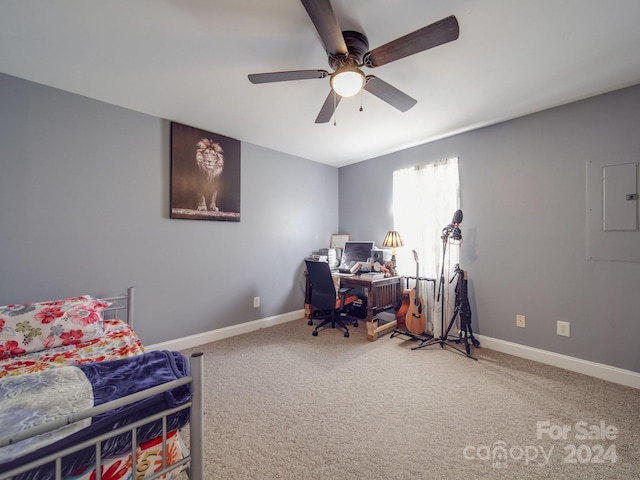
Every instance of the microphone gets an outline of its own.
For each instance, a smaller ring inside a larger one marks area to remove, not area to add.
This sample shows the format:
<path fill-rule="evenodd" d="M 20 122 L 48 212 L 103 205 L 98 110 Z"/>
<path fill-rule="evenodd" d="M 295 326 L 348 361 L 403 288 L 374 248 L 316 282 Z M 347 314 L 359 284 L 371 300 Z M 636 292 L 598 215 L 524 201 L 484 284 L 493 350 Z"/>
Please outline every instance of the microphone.
<path fill-rule="evenodd" d="M 454 213 L 453 218 L 451 223 L 454 224 L 459 224 L 462 222 L 463 216 L 463 212 L 459 209 Z"/>
<path fill-rule="evenodd" d="M 450 237 L 454 240 L 462 241 L 462 234 L 459 225 L 462 221 L 463 217 L 463 213 L 459 208 L 454 214 L 451 223 L 444 228 L 442 234 L 442 239 L 445 240 Z"/>

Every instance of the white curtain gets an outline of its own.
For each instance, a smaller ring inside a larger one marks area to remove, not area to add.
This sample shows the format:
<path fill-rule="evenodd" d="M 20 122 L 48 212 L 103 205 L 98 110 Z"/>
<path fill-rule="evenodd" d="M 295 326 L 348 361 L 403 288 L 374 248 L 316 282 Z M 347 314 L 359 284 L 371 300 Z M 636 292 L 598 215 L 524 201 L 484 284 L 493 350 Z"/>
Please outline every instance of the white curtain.
<path fill-rule="evenodd" d="M 393 177 L 393 201 L 394 229 L 400 233 L 404 246 L 397 249 L 397 264 L 400 275 L 433 278 L 435 282 L 421 282 L 420 295 L 428 305 L 427 330 L 439 337 L 442 332 L 440 303 L 437 299 L 441 273 L 444 273 L 444 281 L 441 286 L 445 290 L 445 327 L 449 323 L 454 297 L 449 292 L 453 293 L 455 282 L 451 285 L 449 281 L 454 274 L 454 266 L 459 260 L 459 242 L 447 241 L 446 246 L 441 237 L 444 228 L 452 222 L 454 212 L 460 208 L 460 189 L 457 157 L 395 171 Z M 414 261 L 413 249 L 417 252 L 418 262 Z M 442 269 L 444 253 L 444 272 Z"/>

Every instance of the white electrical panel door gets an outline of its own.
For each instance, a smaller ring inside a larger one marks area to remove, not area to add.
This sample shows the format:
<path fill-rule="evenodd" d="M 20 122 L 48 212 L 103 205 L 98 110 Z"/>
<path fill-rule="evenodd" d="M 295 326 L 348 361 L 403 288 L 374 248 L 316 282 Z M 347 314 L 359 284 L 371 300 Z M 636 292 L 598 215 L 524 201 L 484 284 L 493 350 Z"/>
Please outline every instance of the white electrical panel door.
<path fill-rule="evenodd" d="M 602 194 L 602 231 L 638 231 L 638 163 L 625 164 L 604 166 L 602 170 L 602 179 L 603 183 Z"/>
<path fill-rule="evenodd" d="M 621 163 L 617 164 L 606 158 L 601 160 L 587 160 L 586 168 L 586 258 L 590 260 L 630 262 L 640 262 L 640 225 L 638 199 L 640 167 L 640 162 Z"/>

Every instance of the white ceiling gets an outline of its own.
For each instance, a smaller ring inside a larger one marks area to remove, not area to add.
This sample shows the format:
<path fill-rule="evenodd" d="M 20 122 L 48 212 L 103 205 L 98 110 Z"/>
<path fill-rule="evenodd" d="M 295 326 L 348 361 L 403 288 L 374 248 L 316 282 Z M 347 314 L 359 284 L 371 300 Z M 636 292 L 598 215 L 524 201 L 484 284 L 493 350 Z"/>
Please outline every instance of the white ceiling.
<path fill-rule="evenodd" d="M 249 73 L 307 69 L 330 69 L 320 39 L 301 2 L 293 0 L 0 0 L 0 72 L 15 76 L 330 165 L 342 166 L 605 92 L 640 83 L 640 0 L 333 0 L 332 5 L 342 28 L 365 32 L 371 49 L 453 14 L 461 26 L 458 40 L 365 72 L 373 74 L 418 100 L 417 105 L 404 114 L 368 93 L 341 101 L 336 113 L 337 125 L 313 123 L 329 91 L 329 78 L 256 85 L 246 79 Z"/>

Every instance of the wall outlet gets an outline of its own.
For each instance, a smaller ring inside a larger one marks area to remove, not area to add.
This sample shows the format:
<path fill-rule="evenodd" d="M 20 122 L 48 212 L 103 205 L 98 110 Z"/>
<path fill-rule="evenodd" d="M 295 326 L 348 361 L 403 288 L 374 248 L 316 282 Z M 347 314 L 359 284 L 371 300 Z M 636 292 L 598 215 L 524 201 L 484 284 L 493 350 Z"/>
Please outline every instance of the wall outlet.
<path fill-rule="evenodd" d="M 557 335 L 562 336 L 570 337 L 570 322 L 562 321 L 557 321 Z"/>
<path fill-rule="evenodd" d="M 526 317 L 523 315 L 517 315 L 516 318 L 516 323 L 517 327 L 524 328 L 525 328 L 526 324 Z"/>
<path fill-rule="evenodd" d="M 254 297 L 253 300 L 253 307 L 256 308 L 260 307 L 260 297 Z"/>

